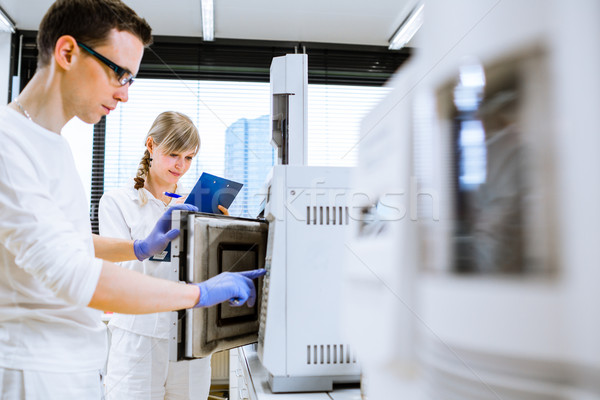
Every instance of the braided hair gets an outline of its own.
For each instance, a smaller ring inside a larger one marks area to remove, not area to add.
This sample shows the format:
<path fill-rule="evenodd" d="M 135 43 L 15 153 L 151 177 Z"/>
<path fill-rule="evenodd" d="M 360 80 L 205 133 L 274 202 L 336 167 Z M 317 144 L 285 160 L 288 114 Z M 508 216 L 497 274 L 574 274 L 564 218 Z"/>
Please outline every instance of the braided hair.
<path fill-rule="evenodd" d="M 142 158 L 139 164 L 136 176 L 134 179 L 135 183 L 134 188 L 139 190 L 144 187 L 145 181 L 148 175 L 151 164 L 151 159 L 149 151 L 146 149 Z"/>

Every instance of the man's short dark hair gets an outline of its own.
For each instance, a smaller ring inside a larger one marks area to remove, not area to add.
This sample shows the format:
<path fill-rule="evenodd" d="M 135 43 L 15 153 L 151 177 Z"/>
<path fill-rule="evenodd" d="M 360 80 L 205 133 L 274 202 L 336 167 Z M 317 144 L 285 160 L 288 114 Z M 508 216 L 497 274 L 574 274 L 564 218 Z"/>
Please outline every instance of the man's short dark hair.
<path fill-rule="evenodd" d="M 52 57 L 57 40 L 64 35 L 71 35 L 77 40 L 93 47 L 104 43 L 112 29 L 129 32 L 139 38 L 145 47 L 152 43 L 151 29 L 146 20 L 140 17 L 129 7 L 119 0 L 56 0 L 46 13 L 40 24 L 37 38 L 38 54 L 38 67 L 43 67 L 49 64 Z"/>

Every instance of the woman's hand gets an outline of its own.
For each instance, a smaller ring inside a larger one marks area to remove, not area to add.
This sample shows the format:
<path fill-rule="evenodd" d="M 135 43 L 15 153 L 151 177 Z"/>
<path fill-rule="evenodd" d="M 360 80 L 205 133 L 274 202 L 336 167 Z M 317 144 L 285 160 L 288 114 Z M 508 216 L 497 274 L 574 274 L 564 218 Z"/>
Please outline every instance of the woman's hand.
<path fill-rule="evenodd" d="M 178 236 L 180 232 L 179 229 L 171 229 L 171 215 L 174 210 L 198 211 L 198 207 L 188 204 L 178 205 L 168 208 L 155 225 L 153 229 L 145 239 L 141 240 L 135 240 L 133 244 L 134 253 L 138 260 L 143 261 L 143 260 L 163 251 L 171 240 Z"/>
<path fill-rule="evenodd" d="M 222 206 L 223 205 L 218 205 L 218 208 L 223 214 L 228 216 L 229 214 L 228 209 Z"/>

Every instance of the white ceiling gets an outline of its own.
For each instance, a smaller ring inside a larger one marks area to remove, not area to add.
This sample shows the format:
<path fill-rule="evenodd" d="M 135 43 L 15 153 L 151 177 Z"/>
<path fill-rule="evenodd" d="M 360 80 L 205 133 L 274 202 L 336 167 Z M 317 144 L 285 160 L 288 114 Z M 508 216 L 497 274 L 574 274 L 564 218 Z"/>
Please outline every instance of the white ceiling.
<path fill-rule="evenodd" d="M 266 40 L 273 40 L 374 45 L 388 45 L 388 40 L 411 9 L 417 0 L 372 0 L 368 2 L 353 0 L 214 0 L 215 18 L 215 38 Z M 202 36 L 200 0 L 123 0 L 149 22 L 155 35 Z M 52 0 L 0 0 L 0 5 L 15 22 L 18 29 L 36 30 L 45 12 L 53 2 Z"/>

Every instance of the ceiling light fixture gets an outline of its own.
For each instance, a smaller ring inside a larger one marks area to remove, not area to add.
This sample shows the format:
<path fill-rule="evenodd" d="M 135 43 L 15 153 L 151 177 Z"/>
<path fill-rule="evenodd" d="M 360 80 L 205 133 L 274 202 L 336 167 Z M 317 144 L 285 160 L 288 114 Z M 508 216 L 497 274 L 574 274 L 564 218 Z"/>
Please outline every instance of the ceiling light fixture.
<path fill-rule="evenodd" d="M 0 31 L 4 32 L 8 32 L 15 33 L 15 24 L 2 8 L 0 6 Z"/>
<path fill-rule="evenodd" d="M 413 9 L 408 16 L 399 27 L 389 41 L 389 49 L 396 50 L 403 48 L 412 38 L 420 28 L 423 22 L 423 13 L 424 5 L 422 4 Z"/>
<path fill-rule="evenodd" d="M 214 9 L 213 0 L 201 0 L 201 13 L 202 19 L 203 41 L 214 41 Z"/>

